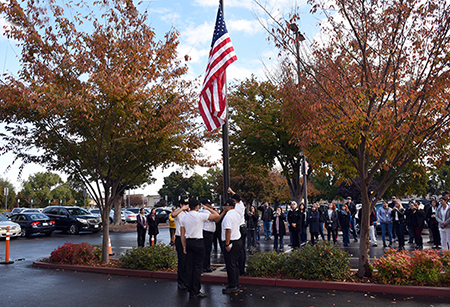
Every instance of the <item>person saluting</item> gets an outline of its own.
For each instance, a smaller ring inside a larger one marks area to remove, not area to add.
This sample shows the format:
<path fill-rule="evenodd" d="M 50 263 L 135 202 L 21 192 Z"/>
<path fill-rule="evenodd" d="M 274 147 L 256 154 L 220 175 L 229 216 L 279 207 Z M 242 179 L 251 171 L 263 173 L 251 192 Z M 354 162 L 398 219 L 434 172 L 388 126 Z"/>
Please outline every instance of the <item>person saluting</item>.
<path fill-rule="evenodd" d="M 239 282 L 239 255 L 242 248 L 242 243 L 240 230 L 241 218 L 241 214 L 235 208 L 236 204 L 233 199 L 229 199 L 225 204 L 225 209 L 226 213 L 222 223 L 222 238 L 225 247 L 224 256 L 226 266 L 228 281 L 228 286 L 222 290 L 222 293 L 229 294 L 240 292 L 238 288 Z"/>
<path fill-rule="evenodd" d="M 211 208 L 204 206 L 202 207 L 208 212 L 199 212 L 200 205 L 198 201 L 192 198 L 189 202 L 190 211 L 181 219 L 181 233 L 180 235 L 184 254 L 186 254 L 186 277 L 188 290 L 191 298 L 202 298 L 208 296 L 200 291 L 201 287 L 201 276 L 205 252 L 205 248 L 203 240 L 203 230 L 204 222 L 208 220 L 213 220 L 219 217 L 219 214 Z"/>

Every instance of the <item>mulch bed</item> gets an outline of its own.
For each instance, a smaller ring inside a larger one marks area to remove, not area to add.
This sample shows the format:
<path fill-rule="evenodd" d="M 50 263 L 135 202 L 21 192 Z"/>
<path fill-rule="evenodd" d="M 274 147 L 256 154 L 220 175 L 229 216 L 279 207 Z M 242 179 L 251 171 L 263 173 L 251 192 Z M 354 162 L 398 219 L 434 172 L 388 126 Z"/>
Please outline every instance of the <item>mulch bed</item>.
<path fill-rule="evenodd" d="M 68 265 L 85 266 L 97 267 L 112 268 L 123 268 L 122 265 L 122 261 L 117 259 L 110 259 L 109 262 L 103 262 L 99 260 L 95 260 L 85 264 L 70 264 Z M 163 268 L 158 271 L 165 272 L 177 272 L 177 268 Z M 44 262 L 51 263 L 49 258 L 44 258 L 39 261 Z M 60 263 L 63 264 L 67 264 L 65 263 Z"/>
<path fill-rule="evenodd" d="M 344 279 L 324 280 L 325 281 L 345 282 L 350 283 L 374 284 L 387 285 L 380 281 L 377 276 L 377 272 L 374 272 L 371 278 L 364 277 L 362 278 L 358 277 L 356 271 L 351 271 L 349 277 Z M 273 273 L 275 274 L 270 274 L 263 276 L 259 276 L 247 275 L 250 277 L 256 277 L 267 278 L 272 279 L 295 280 L 295 279 L 282 273 Z M 450 287 L 450 282 L 442 283 L 434 287 Z M 408 284 L 411 286 L 423 286 L 417 282 L 417 283 Z"/>

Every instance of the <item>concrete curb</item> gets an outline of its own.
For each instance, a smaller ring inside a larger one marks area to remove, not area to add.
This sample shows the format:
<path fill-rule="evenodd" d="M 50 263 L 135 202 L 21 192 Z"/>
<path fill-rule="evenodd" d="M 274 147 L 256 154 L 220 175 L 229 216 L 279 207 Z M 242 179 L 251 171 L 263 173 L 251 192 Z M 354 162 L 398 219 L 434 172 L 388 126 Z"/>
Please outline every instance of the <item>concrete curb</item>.
<path fill-rule="evenodd" d="M 325 281 L 292 280 L 249 277 L 241 277 L 239 280 L 241 284 L 269 286 L 316 289 L 367 292 L 421 296 L 450 297 L 450 288 L 410 286 L 401 286 L 374 284 L 352 283 Z M 97 267 L 68 265 L 55 264 L 44 262 L 39 259 L 33 262 L 34 267 L 42 268 L 66 270 L 128 276 L 177 280 L 177 273 L 168 272 L 137 270 Z M 210 275 L 202 275 L 202 281 L 205 282 L 227 284 L 227 277 Z"/>

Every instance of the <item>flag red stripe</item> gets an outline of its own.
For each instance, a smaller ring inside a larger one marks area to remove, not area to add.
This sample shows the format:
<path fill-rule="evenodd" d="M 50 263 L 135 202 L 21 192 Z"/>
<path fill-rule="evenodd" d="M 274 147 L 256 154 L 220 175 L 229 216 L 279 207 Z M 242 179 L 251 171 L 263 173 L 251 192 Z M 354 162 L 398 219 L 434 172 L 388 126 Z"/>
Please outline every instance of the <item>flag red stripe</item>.
<path fill-rule="evenodd" d="M 225 70 L 230 64 L 237 60 L 234 49 L 231 43 L 231 40 L 226 30 L 225 24 L 219 8 L 212 48 L 211 48 L 206 69 L 205 78 L 200 96 L 199 107 L 200 113 L 209 131 L 216 129 L 225 123 L 226 117 L 226 96 L 224 91 L 225 83 Z"/>

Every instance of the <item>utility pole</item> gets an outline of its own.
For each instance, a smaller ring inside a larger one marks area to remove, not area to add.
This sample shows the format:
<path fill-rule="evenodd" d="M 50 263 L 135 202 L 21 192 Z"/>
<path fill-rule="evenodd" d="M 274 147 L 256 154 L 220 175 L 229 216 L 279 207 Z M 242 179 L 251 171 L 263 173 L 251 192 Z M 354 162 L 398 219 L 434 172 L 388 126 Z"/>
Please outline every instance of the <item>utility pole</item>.
<path fill-rule="evenodd" d="M 297 70 L 298 84 L 300 84 L 300 42 L 305 40 L 305 38 L 302 33 L 300 33 L 299 29 L 296 23 L 291 23 L 290 26 L 290 30 L 294 32 L 295 36 L 296 54 Z M 303 178 L 303 197 L 304 201 L 305 209 L 307 209 L 307 175 L 306 156 L 303 152 L 302 155 L 302 163 L 301 167 Z"/>

